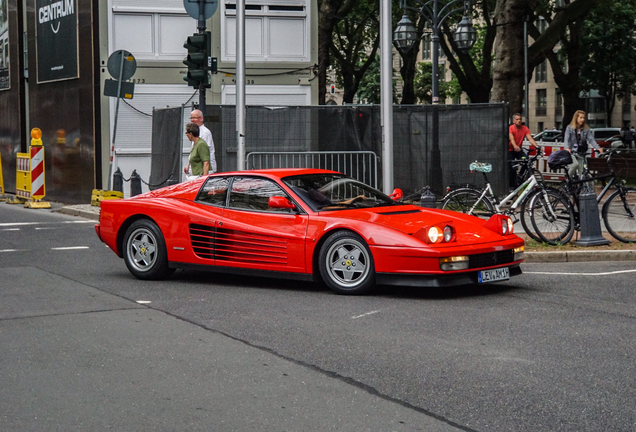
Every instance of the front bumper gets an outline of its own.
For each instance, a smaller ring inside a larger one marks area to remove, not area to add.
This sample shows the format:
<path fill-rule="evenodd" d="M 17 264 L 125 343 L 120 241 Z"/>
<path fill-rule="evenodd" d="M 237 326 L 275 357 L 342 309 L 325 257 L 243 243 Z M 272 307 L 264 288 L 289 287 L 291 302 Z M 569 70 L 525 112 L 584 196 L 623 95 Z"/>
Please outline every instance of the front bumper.
<path fill-rule="evenodd" d="M 419 287 L 449 287 L 461 285 L 478 284 L 478 271 L 470 271 L 466 272 L 449 274 L 435 274 L 431 275 L 415 274 L 377 273 L 376 274 L 376 285 L 389 285 Z M 516 276 L 522 274 L 520 264 L 509 265 L 510 277 Z"/>

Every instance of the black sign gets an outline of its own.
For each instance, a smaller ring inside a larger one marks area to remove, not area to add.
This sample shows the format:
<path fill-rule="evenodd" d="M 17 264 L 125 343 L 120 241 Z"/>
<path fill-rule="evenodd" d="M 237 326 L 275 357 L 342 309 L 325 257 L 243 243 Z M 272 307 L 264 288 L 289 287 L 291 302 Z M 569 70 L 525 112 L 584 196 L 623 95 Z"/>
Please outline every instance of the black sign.
<path fill-rule="evenodd" d="M 37 38 L 36 42 L 37 56 L 37 77 L 38 83 L 76 78 L 79 76 L 78 61 L 78 39 L 77 0 L 36 0 L 36 20 Z"/>

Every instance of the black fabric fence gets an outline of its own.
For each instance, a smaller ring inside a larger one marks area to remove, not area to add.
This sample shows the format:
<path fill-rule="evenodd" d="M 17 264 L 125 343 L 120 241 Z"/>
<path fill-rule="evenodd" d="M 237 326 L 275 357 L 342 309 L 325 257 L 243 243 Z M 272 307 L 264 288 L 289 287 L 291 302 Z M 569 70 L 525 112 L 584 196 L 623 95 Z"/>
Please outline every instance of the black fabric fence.
<path fill-rule="evenodd" d="M 469 172 L 469 164 L 476 160 L 492 163 L 493 170 L 488 177 L 496 193 L 500 194 L 507 190 L 507 128 L 509 124 L 507 104 L 471 104 L 467 105 L 448 105 L 394 106 L 393 120 L 394 124 L 393 146 L 394 168 L 394 185 L 409 193 L 420 189 L 431 182 L 431 172 L 440 177 L 436 183 L 445 187 L 452 184 L 470 183 L 483 186 L 483 178 Z M 382 159 L 382 140 L 379 105 L 351 106 L 302 106 L 286 107 L 246 106 L 246 152 L 361 151 L 373 151 Z M 219 171 L 235 171 L 237 164 L 236 106 L 208 106 L 206 108 L 205 123 L 213 134 Z M 176 135 L 181 140 L 181 110 L 156 110 L 162 113 L 161 121 L 153 120 L 153 174 L 155 163 L 155 147 L 159 142 L 172 140 Z M 433 153 L 436 146 L 439 150 L 440 166 L 435 169 Z M 437 146 L 433 134 L 435 119 L 438 123 Z M 168 158 L 174 157 L 172 152 L 164 153 L 163 166 Z M 177 132 L 165 130 L 177 127 Z M 167 150 L 174 144 L 165 144 Z"/>

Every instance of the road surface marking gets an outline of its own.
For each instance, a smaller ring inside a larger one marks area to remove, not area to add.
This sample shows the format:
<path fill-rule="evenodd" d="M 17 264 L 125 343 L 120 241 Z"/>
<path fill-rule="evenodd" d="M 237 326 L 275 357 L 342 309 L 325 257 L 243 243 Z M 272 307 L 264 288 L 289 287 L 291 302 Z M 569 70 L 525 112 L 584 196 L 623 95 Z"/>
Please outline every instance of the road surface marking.
<path fill-rule="evenodd" d="M 72 250 L 85 249 L 89 249 L 89 247 L 87 246 L 75 246 L 73 247 L 54 247 L 50 249 L 53 250 Z"/>
<path fill-rule="evenodd" d="M 351 319 L 355 319 L 366 316 L 374 314 L 380 312 L 380 310 L 375 310 L 377 311 L 373 311 L 362 314 L 357 316 L 351 317 Z"/>
<path fill-rule="evenodd" d="M 152 301 L 139 300 L 135 301 L 139 304 L 150 304 L 151 302 Z"/>
<path fill-rule="evenodd" d="M 1 231 L 20 231 L 20 228 L 9 228 L 8 229 L 4 229 Z"/>
<path fill-rule="evenodd" d="M 554 272 L 530 272 L 524 271 L 523 274 L 530 274 L 553 275 L 576 276 L 600 276 L 611 275 L 636 272 L 636 269 L 629 270 L 624 270 L 607 272 L 593 273 L 576 273 Z"/>
<path fill-rule="evenodd" d="M 96 221 L 64 221 L 60 222 L 18 222 L 4 223 L 0 223 L 0 227 L 22 226 L 37 225 L 63 224 L 82 224 L 89 223 L 96 224 Z"/>

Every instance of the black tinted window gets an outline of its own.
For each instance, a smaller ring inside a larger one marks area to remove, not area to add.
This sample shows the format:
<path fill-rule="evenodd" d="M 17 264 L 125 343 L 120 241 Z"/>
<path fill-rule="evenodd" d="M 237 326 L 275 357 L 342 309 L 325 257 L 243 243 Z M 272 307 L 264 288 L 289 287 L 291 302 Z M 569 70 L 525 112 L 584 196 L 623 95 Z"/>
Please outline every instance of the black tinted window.
<path fill-rule="evenodd" d="M 201 189 L 197 197 L 197 201 L 199 201 L 220 206 L 224 206 L 226 202 L 227 193 L 229 181 L 228 178 L 211 177 L 207 181 Z"/>

